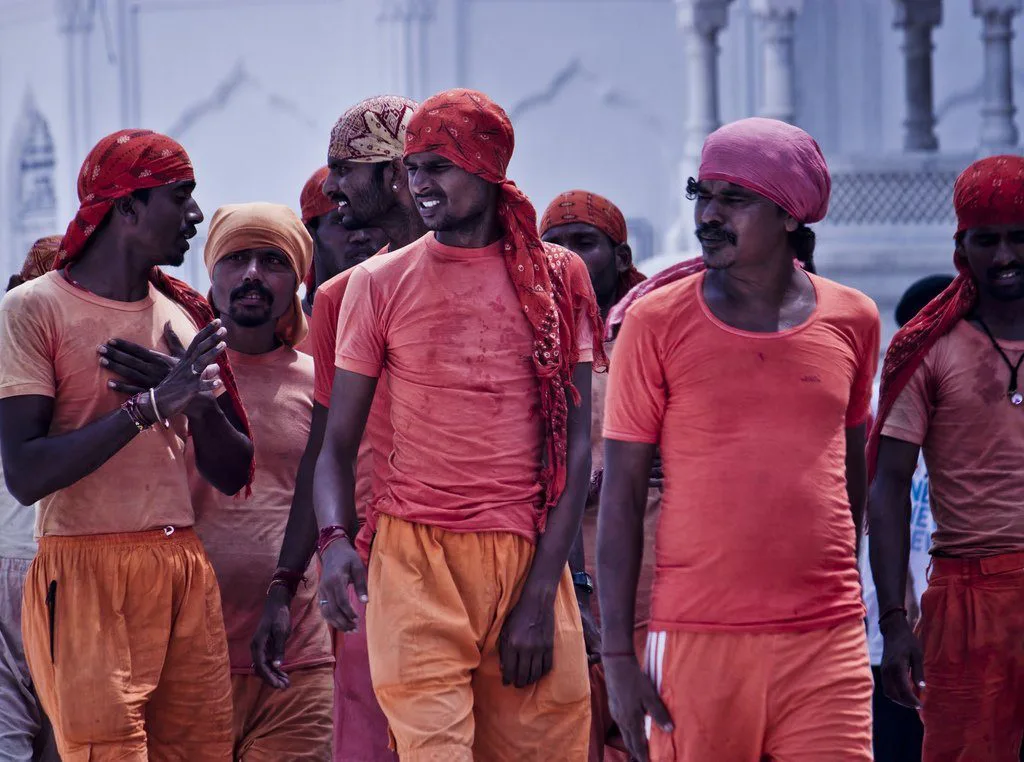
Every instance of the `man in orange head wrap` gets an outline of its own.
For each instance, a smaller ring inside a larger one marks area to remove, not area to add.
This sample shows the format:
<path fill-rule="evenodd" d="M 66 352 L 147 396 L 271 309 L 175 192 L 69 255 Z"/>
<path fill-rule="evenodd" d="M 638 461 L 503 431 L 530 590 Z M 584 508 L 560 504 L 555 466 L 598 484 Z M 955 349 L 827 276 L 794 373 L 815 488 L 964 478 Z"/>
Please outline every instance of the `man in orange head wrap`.
<path fill-rule="evenodd" d="M 233 494 L 245 488 L 252 475 L 252 442 L 222 339 L 224 331 L 201 295 L 158 269 L 181 264 L 202 214 L 192 197 L 195 175 L 185 150 L 171 138 L 145 130 L 123 130 L 101 139 L 85 160 L 77 183 L 81 205 L 64 238 L 52 271 L 10 292 L 0 305 L 0 431 L 8 488 L 23 505 L 38 501 L 39 550 L 25 582 L 23 630 L 30 670 L 64 759 L 136 758 L 227 759 L 231 751 L 231 700 L 226 643 L 215 574 L 194 531 L 185 445 L 194 444 L 198 471 L 220 491 Z"/>
<path fill-rule="evenodd" d="M 367 602 L 366 628 L 374 687 L 403 760 L 499 760 L 586 759 L 589 722 L 588 680 L 579 614 L 566 561 L 578 529 L 589 482 L 590 379 L 592 362 L 603 363 L 598 309 L 585 265 L 573 252 L 540 242 L 533 205 L 504 174 L 515 142 L 506 112 L 479 92 L 452 89 L 424 101 L 409 124 L 404 156 L 410 190 L 430 234 L 377 263 L 355 267 L 342 307 L 335 386 L 325 442 L 316 473 L 315 496 L 325 580 L 321 585 L 324 613 L 339 629 L 351 630 L 357 622 L 346 591 L 350 581 Z M 372 509 L 378 515 L 367 584 L 365 568 L 349 540 L 355 524 L 352 467 L 378 375 L 386 369 L 395 432 L 385 492 Z"/>
<path fill-rule="evenodd" d="M 955 281 L 894 336 L 883 366 L 878 416 L 869 443 L 869 466 L 874 476 L 870 497 L 870 550 L 884 643 L 882 679 L 889 698 L 908 706 L 921 707 L 925 731 L 922 759 L 928 762 L 983 759 L 992 762 L 1017 762 L 1024 730 L 1024 511 L 1021 507 L 1024 490 L 1024 379 L 1018 377 L 1024 354 L 1024 158 L 997 155 L 971 164 L 956 180 L 953 199 L 958 219 L 954 260 L 959 273 Z M 921 448 L 928 465 L 932 514 L 937 527 L 931 542 L 932 570 L 921 603 L 921 619 L 917 636 L 910 630 L 904 601 L 910 533 L 908 508 L 911 482 Z"/>

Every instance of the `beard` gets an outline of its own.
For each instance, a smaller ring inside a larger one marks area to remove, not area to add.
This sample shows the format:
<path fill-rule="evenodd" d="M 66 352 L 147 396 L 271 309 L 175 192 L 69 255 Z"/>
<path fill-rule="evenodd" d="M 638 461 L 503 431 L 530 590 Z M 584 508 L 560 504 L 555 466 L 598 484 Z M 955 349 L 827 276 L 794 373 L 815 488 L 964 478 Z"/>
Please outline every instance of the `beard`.
<path fill-rule="evenodd" d="M 235 324 L 244 327 L 256 327 L 264 325 L 272 319 L 272 312 L 274 299 L 272 293 L 261 284 L 255 283 L 235 288 L 230 294 L 228 315 Z M 258 294 L 265 300 L 263 304 L 245 303 L 239 300 L 252 292 Z"/>

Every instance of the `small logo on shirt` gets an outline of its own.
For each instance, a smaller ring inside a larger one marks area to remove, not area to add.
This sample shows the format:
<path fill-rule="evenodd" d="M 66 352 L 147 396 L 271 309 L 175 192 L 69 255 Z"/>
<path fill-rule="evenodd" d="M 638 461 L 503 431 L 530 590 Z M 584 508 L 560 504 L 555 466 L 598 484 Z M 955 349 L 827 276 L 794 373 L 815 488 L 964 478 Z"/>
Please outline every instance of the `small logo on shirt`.
<path fill-rule="evenodd" d="M 801 377 L 801 381 L 807 383 L 821 383 L 820 377 L 816 375 L 806 375 Z"/>

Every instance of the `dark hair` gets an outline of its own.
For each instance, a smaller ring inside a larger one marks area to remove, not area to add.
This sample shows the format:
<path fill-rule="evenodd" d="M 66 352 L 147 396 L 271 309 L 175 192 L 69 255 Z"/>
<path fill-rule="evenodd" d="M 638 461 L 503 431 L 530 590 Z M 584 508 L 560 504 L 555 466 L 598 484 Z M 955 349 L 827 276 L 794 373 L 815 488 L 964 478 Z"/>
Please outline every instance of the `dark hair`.
<path fill-rule="evenodd" d="M 816 236 L 813 230 L 801 222 L 797 228 L 788 234 L 788 243 L 798 261 L 802 264 L 804 270 L 813 274 L 817 274 L 816 266 L 813 258 L 816 242 Z"/>
<path fill-rule="evenodd" d="M 143 188 L 134 191 L 130 194 L 133 198 L 137 199 L 143 203 L 148 203 L 150 199 L 151 192 L 152 188 Z"/>
<path fill-rule="evenodd" d="M 16 287 L 25 283 L 25 281 L 20 274 L 14 274 L 10 276 L 7 286 L 6 291 L 9 291 Z"/>
<path fill-rule="evenodd" d="M 902 327 L 914 317 L 930 302 L 946 289 L 954 281 L 954 276 L 945 274 L 936 274 L 927 276 L 913 283 L 900 298 L 895 309 L 895 318 L 898 325 Z"/>

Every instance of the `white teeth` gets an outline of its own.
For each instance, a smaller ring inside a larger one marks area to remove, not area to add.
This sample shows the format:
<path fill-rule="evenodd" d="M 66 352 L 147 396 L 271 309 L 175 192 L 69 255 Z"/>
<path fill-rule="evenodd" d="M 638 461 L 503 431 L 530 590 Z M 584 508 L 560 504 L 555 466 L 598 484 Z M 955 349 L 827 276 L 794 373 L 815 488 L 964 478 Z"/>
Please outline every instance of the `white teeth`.
<path fill-rule="evenodd" d="M 424 208 L 433 208 L 440 204 L 440 200 L 429 200 L 421 202 L 421 206 Z"/>
<path fill-rule="evenodd" d="M 348 202 L 343 200 L 338 202 L 338 206 L 339 208 L 343 208 L 348 206 Z"/>

